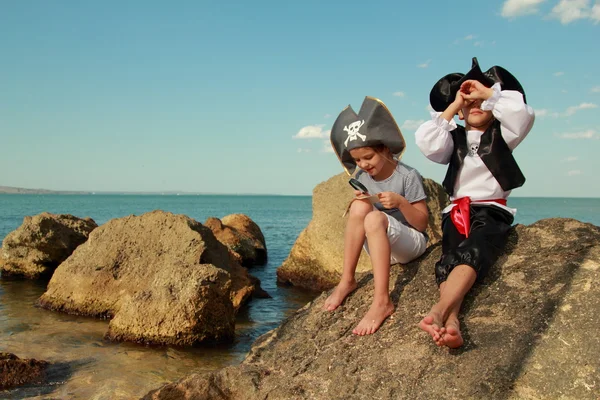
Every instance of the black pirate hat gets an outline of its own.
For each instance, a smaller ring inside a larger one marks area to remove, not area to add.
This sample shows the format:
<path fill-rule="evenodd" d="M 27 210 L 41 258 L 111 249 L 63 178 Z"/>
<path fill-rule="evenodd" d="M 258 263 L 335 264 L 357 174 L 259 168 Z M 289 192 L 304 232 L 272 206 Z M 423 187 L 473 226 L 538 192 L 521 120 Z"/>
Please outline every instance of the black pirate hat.
<path fill-rule="evenodd" d="M 406 147 L 404 138 L 391 113 L 381 100 L 367 96 L 363 103 L 357 115 L 349 104 L 339 115 L 334 123 L 331 131 L 330 140 L 334 150 L 347 173 L 351 176 L 355 171 L 357 166 L 349 151 L 356 148 L 386 145 L 397 158 L 401 156 Z"/>
<path fill-rule="evenodd" d="M 435 84 L 430 93 L 430 104 L 435 111 L 442 112 L 454 101 L 457 92 L 464 81 L 469 80 L 477 80 L 489 88 L 499 81 L 502 90 L 514 90 L 522 93 L 526 103 L 526 101 L 524 89 L 517 79 L 509 72 L 504 68 L 497 66 L 493 66 L 485 72 L 481 71 L 476 57 L 472 58 L 472 68 L 467 74 L 457 73 L 452 73 L 447 75 L 442 78 Z"/>

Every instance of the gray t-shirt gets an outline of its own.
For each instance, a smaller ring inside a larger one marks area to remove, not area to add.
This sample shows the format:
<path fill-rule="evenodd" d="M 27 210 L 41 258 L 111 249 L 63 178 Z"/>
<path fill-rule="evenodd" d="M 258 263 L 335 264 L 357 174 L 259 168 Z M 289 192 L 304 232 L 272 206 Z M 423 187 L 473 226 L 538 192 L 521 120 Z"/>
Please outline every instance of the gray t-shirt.
<path fill-rule="evenodd" d="M 386 179 L 379 181 L 374 180 L 369 174 L 359 169 L 356 176 L 357 180 L 367 187 L 369 194 L 375 194 L 388 191 L 397 193 L 406 198 L 409 203 L 414 203 L 427 198 L 423 185 L 422 177 L 417 170 L 401 162 L 399 162 L 391 176 Z M 398 208 L 386 209 L 380 203 L 376 203 L 375 207 L 379 210 L 388 214 L 406 226 L 412 227 L 406 220 L 402 213 Z"/>

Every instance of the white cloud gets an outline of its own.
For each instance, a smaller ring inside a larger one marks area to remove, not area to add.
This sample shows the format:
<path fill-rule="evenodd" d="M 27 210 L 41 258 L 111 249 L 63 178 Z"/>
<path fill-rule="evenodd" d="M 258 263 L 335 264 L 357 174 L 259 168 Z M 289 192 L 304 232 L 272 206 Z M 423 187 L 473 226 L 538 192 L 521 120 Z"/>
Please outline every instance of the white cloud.
<path fill-rule="evenodd" d="M 477 47 L 483 47 L 484 43 L 484 41 L 476 41 L 475 43 L 474 41 L 474 46 Z"/>
<path fill-rule="evenodd" d="M 562 71 L 558 71 L 560 72 L 556 72 L 553 74 L 556 78 L 557 77 L 564 75 L 564 72 Z"/>
<path fill-rule="evenodd" d="M 570 176 L 580 175 L 583 173 L 579 170 L 571 170 L 567 172 L 567 175 Z"/>
<path fill-rule="evenodd" d="M 590 91 L 593 93 L 600 93 L 600 86 L 594 86 L 596 87 L 592 87 Z"/>
<path fill-rule="evenodd" d="M 299 153 L 307 153 L 311 151 L 310 149 L 304 148 L 298 148 L 297 151 Z"/>
<path fill-rule="evenodd" d="M 323 130 L 324 125 L 310 125 L 302 128 L 299 131 L 293 138 L 296 139 L 305 139 L 324 138 L 329 137 L 330 130 L 326 131 Z"/>
<path fill-rule="evenodd" d="M 538 117 L 544 117 L 548 116 L 549 112 L 547 109 L 536 109 L 535 112 L 535 116 Z"/>
<path fill-rule="evenodd" d="M 600 3 L 597 2 L 592 8 L 590 14 L 590 19 L 594 21 L 595 24 L 598 24 L 600 21 Z"/>
<path fill-rule="evenodd" d="M 578 160 L 578 157 L 576 156 L 571 156 L 566 158 L 562 160 L 560 161 L 564 163 L 574 162 Z"/>
<path fill-rule="evenodd" d="M 591 139 L 596 138 L 599 136 L 598 135 L 594 129 L 588 129 L 590 130 L 577 132 L 559 134 L 558 137 L 565 139 Z"/>
<path fill-rule="evenodd" d="M 411 131 L 415 131 L 419 126 L 425 122 L 425 120 L 405 120 L 401 127 L 401 130 Z"/>
<path fill-rule="evenodd" d="M 525 15 L 537 13 L 539 11 L 537 6 L 546 0 L 508 0 L 504 2 L 502 9 L 501 15 L 506 18 L 513 18 Z"/>
<path fill-rule="evenodd" d="M 477 36 L 475 36 L 471 34 L 466 36 L 465 35 L 464 40 L 472 40 Z"/>
<path fill-rule="evenodd" d="M 325 118 L 326 119 L 331 117 L 331 114 L 325 114 L 323 118 Z"/>
<path fill-rule="evenodd" d="M 589 7 L 589 0 L 561 0 L 552 10 L 550 17 L 553 18 L 559 19 L 562 24 L 565 25 L 577 20 L 591 17 L 591 11 Z"/>
<path fill-rule="evenodd" d="M 428 60 L 425 62 L 417 65 L 418 68 L 428 68 L 429 64 L 430 64 L 431 60 Z"/>
<path fill-rule="evenodd" d="M 405 97 L 405 93 L 402 91 L 398 91 L 393 93 L 393 96 L 400 97 Z"/>
<path fill-rule="evenodd" d="M 324 146 L 322 150 L 322 151 L 326 153 L 334 153 L 334 151 L 330 141 L 324 141 Z"/>
<path fill-rule="evenodd" d="M 592 103 L 582 103 L 576 106 L 572 106 L 567 108 L 564 115 L 567 116 L 571 116 L 577 112 L 577 111 L 587 109 L 593 109 L 598 107 L 596 104 Z"/>
<path fill-rule="evenodd" d="M 429 112 L 434 112 L 435 110 L 430 106 L 432 105 L 428 104 L 425 109 Z"/>

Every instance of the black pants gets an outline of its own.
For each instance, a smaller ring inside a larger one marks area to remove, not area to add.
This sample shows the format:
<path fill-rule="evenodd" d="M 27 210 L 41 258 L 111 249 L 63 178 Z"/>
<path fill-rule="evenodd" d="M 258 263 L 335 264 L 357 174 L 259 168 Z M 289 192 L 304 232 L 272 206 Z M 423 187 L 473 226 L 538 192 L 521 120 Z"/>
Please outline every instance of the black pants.
<path fill-rule="evenodd" d="M 438 285 L 447 280 L 450 273 L 458 265 L 464 264 L 471 267 L 476 271 L 478 280 L 482 279 L 501 254 L 506 244 L 509 230 L 514 219 L 510 213 L 498 207 L 489 205 L 470 205 L 470 216 L 471 226 L 468 238 L 458 232 L 450 217 L 450 213 L 444 214 L 442 220 L 442 229 L 443 233 L 442 244 L 442 256 L 435 266 L 436 281 Z"/>

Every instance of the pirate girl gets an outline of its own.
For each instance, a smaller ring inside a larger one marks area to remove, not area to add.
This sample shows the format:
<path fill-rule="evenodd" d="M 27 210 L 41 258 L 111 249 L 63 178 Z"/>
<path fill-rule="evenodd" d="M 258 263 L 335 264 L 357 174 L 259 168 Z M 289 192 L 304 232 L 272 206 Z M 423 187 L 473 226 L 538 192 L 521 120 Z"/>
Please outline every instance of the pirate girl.
<path fill-rule="evenodd" d="M 481 71 L 476 58 L 473 58 L 472 68 L 467 74 L 455 73 L 444 76 L 434 86 L 430 94 L 432 120 L 421 125 L 416 133 L 416 143 L 427 158 L 437 163 L 449 165 L 443 184 L 452 202 L 443 212 L 442 225 L 443 234 L 441 259 L 435 265 L 436 280 L 440 290 L 439 300 L 419 325 L 425 331 L 430 334 L 437 346 L 460 347 L 463 343 L 458 318 L 458 314 L 464 297 L 476 280 L 483 278 L 498 258 L 504 247 L 516 210 L 507 207 L 506 201 L 512 189 L 522 186 L 525 179 L 514 158 L 512 152 L 531 130 L 534 120 L 534 110 L 527 105 L 523 88 L 514 76 L 502 67 L 494 66 L 485 72 Z M 456 113 L 465 123 L 465 127 L 457 125 L 454 120 Z"/>
<path fill-rule="evenodd" d="M 355 178 L 364 189 L 355 191 L 357 196 L 350 204 L 344 239 L 343 271 L 340 282 L 325 301 L 324 310 L 334 311 L 356 287 L 355 272 L 358 260 L 363 247 L 370 256 L 373 269 L 375 291 L 373 301 L 369 310 L 352 332 L 358 335 L 373 334 L 394 310 L 388 291 L 390 264 L 407 263 L 425 252 L 427 238 L 424 234 L 428 221 L 428 210 L 425 201 L 426 197 L 420 173 L 398 160 L 405 149 L 405 142 L 401 132 L 389 110 L 380 100 L 370 97 L 366 97 L 358 114 L 349 106 L 341 112 L 331 129 L 331 142 L 334 150 L 347 173 Z M 372 195 L 371 200 L 362 194 Z"/>

